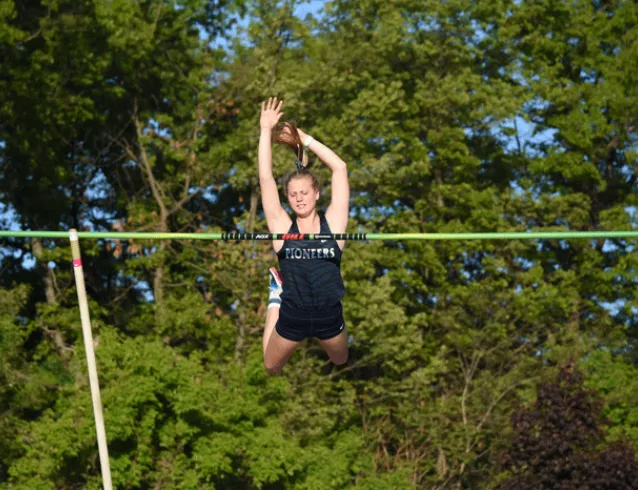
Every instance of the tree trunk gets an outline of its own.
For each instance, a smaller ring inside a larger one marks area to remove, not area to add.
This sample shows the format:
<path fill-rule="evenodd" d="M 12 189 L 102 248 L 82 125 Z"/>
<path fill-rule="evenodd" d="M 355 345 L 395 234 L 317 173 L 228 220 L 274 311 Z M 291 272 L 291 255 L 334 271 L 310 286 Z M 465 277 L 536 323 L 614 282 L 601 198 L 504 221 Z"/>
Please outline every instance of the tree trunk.
<path fill-rule="evenodd" d="M 246 337 L 246 315 L 245 310 L 242 309 L 238 317 L 237 330 L 237 335 L 234 353 L 235 360 L 240 365 L 242 361 Z M 250 233 L 254 233 L 254 229 L 258 204 L 259 198 L 259 188 L 256 183 L 252 188 L 251 192 L 249 214 L 246 226 L 246 231 Z M 245 289 L 242 300 L 247 303 L 250 297 L 249 290 Z M 245 260 L 249 261 L 250 250 L 248 249 L 244 252 Z"/>
<path fill-rule="evenodd" d="M 153 282 L 153 291 L 156 308 L 155 313 L 158 324 L 162 324 L 164 316 L 164 293 L 165 271 L 165 252 L 169 244 L 167 240 L 160 240 L 157 253 L 159 254 L 160 261 L 155 271 Z M 168 222 L 168 213 L 166 212 L 166 208 L 162 208 L 160 216 L 160 232 L 165 233 L 169 231 Z"/>
<path fill-rule="evenodd" d="M 444 204 L 442 195 L 441 191 L 442 183 L 442 170 L 438 167 L 434 167 L 433 172 L 435 178 L 435 182 L 437 186 L 437 190 L 436 194 L 437 204 L 439 208 L 443 208 Z"/>
<path fill-rule="evenodd" d="M 42 242 L 40 238 L 32 238 L 32 250 L 38 264 L 38 266 L 44 278 L 45 296 L 48 304 L 52 304 L 56 303 L 55 284 L 54 272 L 49 266 L 47 262 L 44 258 L 44 250 Z"/>

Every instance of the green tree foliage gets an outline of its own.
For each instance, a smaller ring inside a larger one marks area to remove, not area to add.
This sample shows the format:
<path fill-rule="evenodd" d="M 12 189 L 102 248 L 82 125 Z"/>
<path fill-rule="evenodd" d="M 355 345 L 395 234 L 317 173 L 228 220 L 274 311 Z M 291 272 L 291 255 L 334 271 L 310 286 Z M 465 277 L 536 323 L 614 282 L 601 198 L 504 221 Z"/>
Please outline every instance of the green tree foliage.
<path fill-rule="evenodd" d="M 603 409 L 603 413 L 610 423 L 607 439 L 611 441 L 622 440 L 628 440 L 635 452 L 638 448 L 638 408 L 634 402 L 638 393 L 638 373 L 635 365 L 627 362 L 620 356 L 614 356 L 608 351 L 593 352 L 583 364 L 589 375 L 587 380 L 586 385 L 604 397 L 606 403 Z"/>
<path fill-rule="evenodd" d="M 24 373 L 27 364 L 22 348 L 27 332 L 16 319 L 25 302 L 27 290 L 24 285 L 12 291 L 4 289 L 0 290 L 0 302 L 2 314 L 0 318 L 0 349 L 3 353 L 2 360 L 0 364 L 0 412 L 2 416 L 0 423 L 0 436 L 2 441 L 0 448 L 0 480 L 6 479 L 8 464 L 16 455 L 13 438 L 16 431 L 21 422 L 21 417 L 31 409 L 31 403 L 42 403 L 42 392 L 38 393 L 37 383 L 31 383 L 33 373 Z"/>
<path fill-rule="evenodd" d="M 303 12 L 309 4 L 292 0 L 264 1 L 0 1 L 0 194 L 24 228 L 144 231 L 264 230 L 256 168 L 258 103 L 272 94 L 285 98 L 284 116 L 336 150 L 348 164 L 352 191 L 350 230 L 373 232 L 421 232 L 630 229 L 636 226 L 637 6 L 632 2 L 344 0 L 325 2 L 321 16 Z M 635 245 L 625 240 L 349 243 L 344 251 L 345 315 L 352 342 L 349 365 L 335 368 L 315 342 L 304 343 L 281 377 L 267 377 L 260 362 L 268 267 L 276 263 L 268 242 L 81 241 L 114 478 L 118 488 L 487 489 L 500 471 L 494 460 L 506 450 L 512 403 L 534 401 L 537 383 L 568 358 L 581 358 L 587 384 L 604 397 L 609 442 L 626 438 L 637 450 L 635 364 L 637 259 Z M 3 241 L 0 397 L 0 488 L 100 488 L 99 467 L 68 246 L 61 241 Z M 277 179 L 293 169 L 290 152 L 276 148 L 274 168 Z M 313 162 L 324 188 L 321 206 L 328 204 L 330 173 L 320 162 Z"/>

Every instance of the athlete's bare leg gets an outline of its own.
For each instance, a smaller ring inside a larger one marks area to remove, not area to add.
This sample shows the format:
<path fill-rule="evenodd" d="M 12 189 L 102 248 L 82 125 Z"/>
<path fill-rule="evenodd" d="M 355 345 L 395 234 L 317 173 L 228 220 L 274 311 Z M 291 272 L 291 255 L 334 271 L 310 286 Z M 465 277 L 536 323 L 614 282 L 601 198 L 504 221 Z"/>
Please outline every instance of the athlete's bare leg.
<path fill-rule="evenodd" d="M 271 333 L 264 349 L 264 365 L 267 371 L 272 374 L 278 374 L 288 361 L 298 346 L 302 342 L 292 341 L 284 338 L 279 335 L 276 329 L 272 328 Z"/>
<path fill-rule="evenodd" d="M 274 329 L 279 317 L 279 312 L 280 308 L 277 306 L 269 306 L 266 315 L 266 319 L 262 342 L 264 355 L 265 354 L 268 342 Z"/>
<path fill-rule="evenodd" d="M 319 340 L 320 344 L 328 354 L 331 361 L 336 364 L 345 364 L 348 359 L 348 338 L 347 329 L 344 327 L 340 334 L 327 340 Z"/>
<path fill-rule="evenodd" d="M 279 316 L 281 302 L 280 295 L 282 291 L 281 287 L 282 281 L 281 276 L 275 268 L 269 268 L 270 278 L 269 299 L 263 336 L 262 341 L 262 345 L 264 357 L 264 365 L 267 371 L 272 374 L 279 373 L 283 367 L 288 361 L 300 342 L 291 341 L 280 336 L 275 329 Z"/>

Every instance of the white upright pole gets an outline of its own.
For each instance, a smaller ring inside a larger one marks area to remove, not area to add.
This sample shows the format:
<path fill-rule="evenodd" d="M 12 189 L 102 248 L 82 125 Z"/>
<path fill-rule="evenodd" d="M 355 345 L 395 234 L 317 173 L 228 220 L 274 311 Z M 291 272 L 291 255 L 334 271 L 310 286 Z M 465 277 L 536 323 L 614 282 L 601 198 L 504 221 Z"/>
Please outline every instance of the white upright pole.
<path fill-rule="evenodd" d="M 89 380 L 92 398 L 102 476 L 104 490 L 112 490 L 112 485 L 106 436 L 99 386 L 90 320 L 88 303 L 86 293 L 78 236 L 76 229 L 71 229 L 69 235 L 71 246 L 74 272 L 80 312 L 83 335 L 89 375 Z"/>

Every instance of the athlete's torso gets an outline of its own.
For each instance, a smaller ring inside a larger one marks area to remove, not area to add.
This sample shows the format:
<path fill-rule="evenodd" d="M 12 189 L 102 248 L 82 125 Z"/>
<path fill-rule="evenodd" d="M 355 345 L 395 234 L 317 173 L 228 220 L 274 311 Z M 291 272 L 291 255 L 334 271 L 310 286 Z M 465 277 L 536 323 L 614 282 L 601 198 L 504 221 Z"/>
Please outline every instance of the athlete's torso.
<path fill-rule="evenodd" d="M 283 278 L 283 291 L 281 295 L 282 301 L 287 301 L 299 306 L 311 306 L 318 307 L 337 304 L 343 297 L 346 292 L 340 272 L 340 267 L 342 251 L 336 240 L 327 239 L 318 241 L 285 241 L 282 247 L 277 253 L 280 268 Z M 331 230 L 324 214 L 320 214 L 320 234 L 330 234 Z M 295 218 L 288 233 L 293 234 L 299 233 L 299 229 Z"/>

